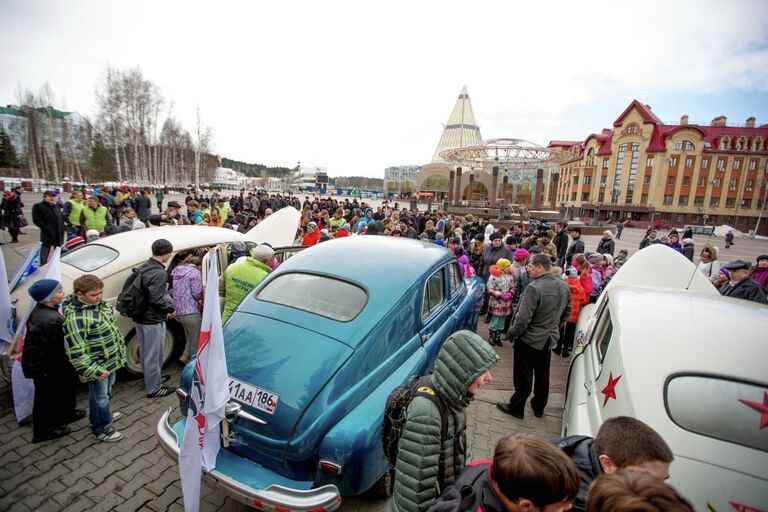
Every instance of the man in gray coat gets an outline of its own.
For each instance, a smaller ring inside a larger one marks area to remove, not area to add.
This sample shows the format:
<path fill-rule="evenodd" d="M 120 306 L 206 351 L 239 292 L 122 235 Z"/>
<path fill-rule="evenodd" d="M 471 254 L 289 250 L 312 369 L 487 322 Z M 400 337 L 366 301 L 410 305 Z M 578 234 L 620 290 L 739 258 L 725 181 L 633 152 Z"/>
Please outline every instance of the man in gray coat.
<path fill-rule="evenodd" d="M 534 395 L 531 401 L 531 406 L 536 417 L 541 417 L 548 400 L 551 347 L 557 343 L 561 329 L 570 315 L 571 308 L 569 287 L 565 282 L 550 273 L 551 265 L 549 257 L 544 254 L 535 254 L 527 265 L 529 275 L 534 281 L 526 287 L 521 298 L 508 334 L 509 339 L 514 343 L 513 380 L 515 391 L 508 403 L 497 402 L 497 408 L 503 412 L 520 419 L 524 417 L 525 404 L 531 392 L 532 384 L 535 377 Z"/>

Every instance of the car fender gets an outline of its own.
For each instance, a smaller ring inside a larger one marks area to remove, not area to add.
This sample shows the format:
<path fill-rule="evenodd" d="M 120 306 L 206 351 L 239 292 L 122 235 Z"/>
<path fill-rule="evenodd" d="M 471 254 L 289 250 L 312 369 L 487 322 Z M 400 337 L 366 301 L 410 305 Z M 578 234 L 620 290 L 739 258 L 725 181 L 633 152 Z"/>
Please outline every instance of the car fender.
<path fill-rule="evenodd" d="M 375 484 L 390 468 L 383 450 L 381 438 L 384 412 L 387 398 L 393 389 L 405 383 L 413 375 L 419 374 L 419 368 L 425 368 L 427 364 L 427 353 L 423 350 L 418 350 L 396 371 L 394 372 L 364 400 L 326 434 L 317 451 L 318 461 L 325 460 L 333 462 L 342 466 L 341 476 L 333 476 L 318 469 L 315 480 L 316 487 L 332 483 L 338 487 L 342 495 L 359 495 Z"/>

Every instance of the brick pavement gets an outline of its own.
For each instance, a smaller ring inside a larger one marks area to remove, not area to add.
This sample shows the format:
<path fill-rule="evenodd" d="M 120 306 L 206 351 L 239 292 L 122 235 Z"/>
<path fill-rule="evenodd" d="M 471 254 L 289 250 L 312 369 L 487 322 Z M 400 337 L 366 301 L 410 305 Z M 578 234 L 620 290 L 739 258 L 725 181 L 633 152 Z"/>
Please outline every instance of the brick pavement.
<path fill-rule="evenodd" d="M 155 422 L 166 408 L 178 404 L 174 396 L 152 401 L 145 398 L 142 380 L 119 380 L 114 388 L 114 409 L 126 413 L 115 425 L 127 436 L 117 444 L 99 443 L 91 436 L 86 418 L 72 425 L 73 433 L 63 439 L 32 445 L 31 426 L 18 426 L 14 418 L 10 385 L 0 381 L 0 510 L 17 511 L 91 510 L 96 511 L 182 511 L 183 507 L 177 465 L 157 447 L 154 435 Z M 475 458 L 489 458 L 500 437 L 515 432 L 531 432 L 550 437 L 558 436 L 560 430 L 567 362 L 553 355 L 550 402 L 542 419 L 534 418 L 529 408 L 525 420 L 521 421 L 502 414 L 495 407 L 495 402 L 507 400 L 512 390 L 512 348 L 506 343 L 498 350 L 501 360 L 493 370 L 494 381 L 488 388 L 481 390 L 469 408 L 468 433 Z M 202 491 L 201 510 L 208 512 L 249 510 L 218 491 L 204 484 Z M 768 252 L 768 242 L 742 239 L 727 253 L 728 257 L 754 260 L 755 255 Z M 365 497 L 344 498 L 343 511 L 385 511 L 388 507 L 388 500 L 375 500 Z M 12 274 L 23 259 L 30 245 L 3 245 L 8 274 Z M 642 234 L 640 230 L 626 229 L 617 246 L 635 252 Z M 87 389 L 82 385 L 79 392 L 79 407 L 87 409 Z M 31 225 L 22 240 L 37 240 L 36 229 Z M 584 237 L 588 249 L 595 249 L 599 237 Z M 181 367 L 175 363 L 167 371 L 177 380 Z M 481 321 L 478 333 L 487 338 L 487 326 Z M 697 248 L 702 246 L 704 237 L 696 236 Z M 714 242 L 722 248 L 722 238 Z"/>

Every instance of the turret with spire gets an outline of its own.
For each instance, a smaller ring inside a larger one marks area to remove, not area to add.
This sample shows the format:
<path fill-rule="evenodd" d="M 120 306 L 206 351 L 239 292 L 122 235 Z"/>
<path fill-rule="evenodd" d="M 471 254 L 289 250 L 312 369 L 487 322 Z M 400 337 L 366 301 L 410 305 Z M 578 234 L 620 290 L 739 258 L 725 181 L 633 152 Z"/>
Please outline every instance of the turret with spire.
<path fill-rule="evenodd" d="M 440 153 L 446 150 L 467 146 L 480 143 L 482 140 L 479 127 L 476 125 L 473 111 L 466 85 L 462 87 L 459 97 L 454 106 L 448 121 L 444 126 L 443 132 L 433 156 L 432 163 L 448 163 L 440 157 Z"/>

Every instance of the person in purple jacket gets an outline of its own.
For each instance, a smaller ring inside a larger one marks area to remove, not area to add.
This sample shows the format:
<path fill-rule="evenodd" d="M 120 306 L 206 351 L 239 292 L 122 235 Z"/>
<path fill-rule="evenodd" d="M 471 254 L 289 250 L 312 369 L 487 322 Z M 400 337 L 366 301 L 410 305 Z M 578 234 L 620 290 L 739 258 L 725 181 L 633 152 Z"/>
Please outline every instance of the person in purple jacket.
<path fill-rule="evenodd" d="M 197 259 L 193 251 L 183 251 L 179 256 L 179 264 L 171 271 L 173 300 L 176 314 L 175 319 L 183 326 L 186 340 L 185 350 L 179 360 L 182 364 L 186 363 L 192 355 L 196 354 L 202 318 L 200 311 L 200 307 L 203 297 L 203 291 L 201 273 L 197 266 Z"/>

